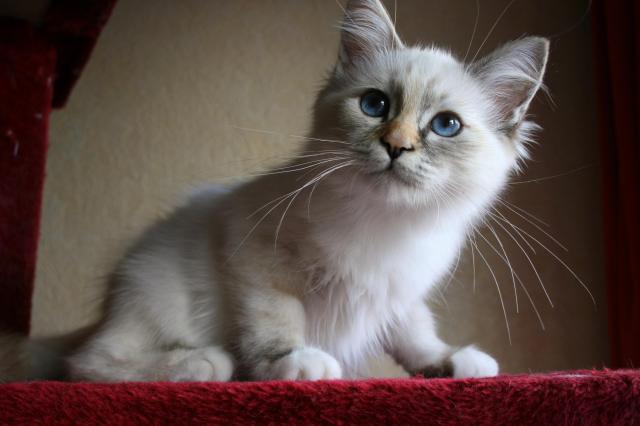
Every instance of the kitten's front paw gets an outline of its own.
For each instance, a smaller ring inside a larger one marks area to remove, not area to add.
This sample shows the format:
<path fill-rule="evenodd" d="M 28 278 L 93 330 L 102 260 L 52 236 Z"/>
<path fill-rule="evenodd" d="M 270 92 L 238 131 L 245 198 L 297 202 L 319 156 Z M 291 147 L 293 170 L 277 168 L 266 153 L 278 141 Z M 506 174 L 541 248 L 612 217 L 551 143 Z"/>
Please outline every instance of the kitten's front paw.
<path fill-rule="evenodd" d="M 471 346 L 467 346 L 453 353 L 449 359 L 452 369 L 452 374 L 454 378 L 478 377 L 487 377 L 496 376 L 499 371 L 498 363 L 489 355 Z"/>
<path fill-rule="evenodd" d="M 342 371 L 338 362 L 332 356 L 321 350 L 309 347 L 297 349 L 279 359 L 272 364 L 271 379 L 290 380 L 314 380 L 337 379 L 342 378 Z"/>

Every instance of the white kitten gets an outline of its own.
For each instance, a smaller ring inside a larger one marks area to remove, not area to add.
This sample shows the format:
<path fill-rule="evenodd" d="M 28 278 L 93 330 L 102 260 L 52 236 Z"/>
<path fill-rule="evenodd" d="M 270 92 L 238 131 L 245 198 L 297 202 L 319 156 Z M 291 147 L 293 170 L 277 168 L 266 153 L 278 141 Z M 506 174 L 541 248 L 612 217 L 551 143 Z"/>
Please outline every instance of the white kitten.
<path fill-rule="evenodd" d="M 509 43 L 484 59 L 467 66 L 440 49 L 405 47 L 398 37 L 386 11 L 378 0 L 353 0 L 346 8 L 338 63 L 315 103 L 313 128 L 307 145 L 296 160 L 282 169 L 232 189 L 204 192 L 148 231 L 122 261 L 113 276 L 107 316 L 97 332 L 68 360 L 71 379 L 96 381 L 155 380 L 302 379 L 328 379 L 357 376 L 368 356 L 386 351 L 409 371 L 458 377 L 496 375 L 499 369 L 494 358 L 472 347 L 453 348 L 440 340 L 425 300 L 448 271 L 471 227 L 480 220 L 526 152 L 524 145 L 534 125 L 523 119 L 530 102 L 541 85 L 548 53 L 548 40 L 532 37 Z"/>

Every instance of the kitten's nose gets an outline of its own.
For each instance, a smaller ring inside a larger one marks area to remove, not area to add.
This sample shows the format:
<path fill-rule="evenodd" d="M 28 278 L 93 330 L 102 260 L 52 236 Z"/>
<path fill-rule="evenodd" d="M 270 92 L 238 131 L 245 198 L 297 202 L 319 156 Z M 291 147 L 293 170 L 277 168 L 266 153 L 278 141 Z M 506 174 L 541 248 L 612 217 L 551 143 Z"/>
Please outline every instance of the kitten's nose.
<path fill-rule="evenodd" d="M 380 141 L 385 148 L 391 160 L 395 160 L 406 151 L 411 151 L 415 150 L 413 142 L 415 139 L 415 131 L 411 131 L 406 125 L 396 125 L 392 124 L 390 128 L 382 137 Z"/>

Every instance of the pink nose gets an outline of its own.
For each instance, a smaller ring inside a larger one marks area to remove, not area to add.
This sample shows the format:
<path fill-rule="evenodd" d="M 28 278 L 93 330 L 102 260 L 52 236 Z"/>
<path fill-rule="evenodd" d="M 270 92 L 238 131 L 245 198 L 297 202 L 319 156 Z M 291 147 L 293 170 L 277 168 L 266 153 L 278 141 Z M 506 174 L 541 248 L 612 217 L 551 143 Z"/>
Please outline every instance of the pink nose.
<path fill-rule="evenodd" d="M 417 131 L 407 124 L 403 123 L 392 122 L 389 127 L 380 140 L 382 144 L 388 152 L 389 157 L 393 160 L 397 158 L 405 152 L 415 150 L 415 142 L 417 139 Z"/>

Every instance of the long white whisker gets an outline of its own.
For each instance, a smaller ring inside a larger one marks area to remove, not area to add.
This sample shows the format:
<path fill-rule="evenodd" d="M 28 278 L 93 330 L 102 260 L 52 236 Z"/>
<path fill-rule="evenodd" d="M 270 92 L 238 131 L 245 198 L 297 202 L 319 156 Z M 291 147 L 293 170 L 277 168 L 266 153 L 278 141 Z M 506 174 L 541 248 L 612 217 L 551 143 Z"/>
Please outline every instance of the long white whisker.
<path fill-rule="evenodd" d="M 515 228 L 513 228 L 516 234 L 525 245 L 531 250 L 533 254 L 537 254 L 537 253 L 535 249 L 523 235 Z M 496 207 L 492 207 L 491 210 L 495 212 L 504 222 L 510 225 L 511 225 L 511 221 L 508 220 L 505 215 L 502 214 Z"/>
<path fill-rule="evenodd" d="M 262 173 L 251 174 L 250 176 L 254 177 L 275 175 L 300 171 L 319 166 L 320 165 L 336 161 L 342 160 L 349 159 L 349 157 L 342 156 L 340 157 L 334 157 L 311 161 L 300 164 L 305 166 L 294 168 L 284 168 L 279 170 L 277 169 L 268 172 Z"/>
<path fill-rule="evenodd" d="M 235 250 L 230 255 L 227 260 L 228 261 L 238 252 L 245 242 L 253 232 L 262 222 L 266 217 L 296 191 L 293 191 L 278 198 L 280 201 L 268 210 L 253 226 L 240 242 Z M 254 214 L 252 212 L 251 216 Z"/>
<path fill-rule="evenodd" d="M 506 6 L 496 20 L 486 36 L 483 40 L 471 61 L 469 62 L 473 63 L 489 38 L 502 18 L 504 16 L 511 6 L 515 1 L 516 0 L 511 0 Z"/>
<path fill-rule="evenodd" d="M 480 256 L 489 270 L 491 275 L 493 278 L 499 297 L 505 321 L 506 329 L 509 343 L 511 346 L 512 342 L 511 335 L 506 309 L 498 281 L 493 270 L 489 264 L 485 257 L 479 249 L 476 243 L 473 243 L 477 250 Z"/>
<path fill-rule="evenodd" d="M 449 307 L 448 303 L 443 292 L 440 288 L 436 286 L 435 288 L 438 293 L 440 298 L 445 306 L 448 312 L 450 310 Z"/>
<path fill-rule="evenodd" d="M 316 183 L 323 178 L 339 169 L 354 164 L 350 161 L 344 163 L 338 164 L 323 172 L 308 182 L 297 190 L 287 205 L 281 217 L 275 232 L 274 245 L 274 250 L 276 249 L 278 236 L 284 220 L 285 216 L 291 205 L 299 194 L 306 188 L 311 185 Z"/>
<path fill-rule="evenodd" d="M 472 243 L 471 248 L 472 262 L 473 272 L 473 276 L 472 285 L 473 293 L 475 293 L 476 289 L 476 272 L 475 255 L 474 253 L 475 251 Z"/>
<path fill-rule="evenodd" d="M 257 222 L 249 231 L 241 241 L 236 249 L 232 253 L 227 260 L 231 259 L 237 252 L 241 248 L 244 243 L 253 232 L 268 215 L 288 198 L 307 186 L 308 186 L 309 182 L 299 188 L 281 196 L 267 203 L 250 214 L 247 218 L 247 220 L 253 216 L 258 212 L 264 209 L 275 202 L 276 204 L 267 211 Z"/>
<path fill-rule="evenodd" d="M 512 279 L 514 292 L 515 303 L 516 309 L 516 313 L 519 313 L 519 308 L 517 288 L 516 283 L 514 270 L 507 253 L 501 240 L 493 227 L 487 222 L 485 222 L 486 225 L 491 232 L 498 243 L 500 248 L 504 255 L 506 263 L 510 271 Z"/>
<path fill-rule="evenodd" d="M 498 201 L 502 204 L 506 206 L 508 205 L 509 206 L 525 215 L 531 219 L 546 227 L 550 227 L 550 225 L 546 222 L 521 207 L 520 207 L 513 203 L 507 201 L 503 199 L 499 199 Z"/>
<path fill-rule="evenodd" d="M 476 0 L 476 15 L 473 29 L 471 37 L 466 51 L 462 63 L 466 62 L 467 57 L 470 52 L 476 33 L 479 21 L 480 9 L 480 1 Z"/>
<path fill-rule="evenodd" d="M 588 287 L 570 267 L 557 255 L 550 249 L 530 234 L 521 228 L 516 225 L 511 225 L 517 228 L 522 232 L 528 237 L 530 238 L 557 260 L 578 282 L 581 286 L 588 294 L 592 301 L 595 307 L 597 305 L 595 299 L 592 293 Z"/>
<path fill-rule="evenodd" d="M 588 164 L 583 166 L 564 172 L 548 176 L 526 180 L 509 182 L 509 185 L 515 185 L 529 183 L 534 183 L 541 182 L 557 178 L 562 177 L 578 172 L 594 166 L 594 164 Z"/>
<path fill-rule="evenodd" d="M 542 331 L 546 330 L 543 321 L 539 312 L 535 304 L 526 287 L 523 282 L 519 279 L 517 280 L 528 299 L 537 317 L 540 324 Z"/>
<path fill-rule="evenodd" d="M 568 249 L 549 233 L 547 232 L 539 226 L 506 204 L 502 204 L 508 209 L 519 216 L 524 220 L 529 223 L 533 226 L 540 231 L 562 249 L 565 251 L 568 251 Z"/>
<path fill-rule="evenodd" d="M 266 130 L 244 127 L 234 126 L 230 126 L 236 129 L 245 131 L 265 134 L 277 136 L 282 136 L 295 139 L 300 139 L 304 140 L 325 142 L 342 144 L 347 145 L 351 145 L 347 142 L 338 140 L 331 139 L 315 138 L 306 136 L 280 133 L 275 131 L 270 130 Z"/>
<path fill-rule="evenodd" d="M 517 240 L 506 227 L 505 227 L 495 218 L 502 219 L 498 217 L 490 212 L 488 212 L 490 218 L 492 218 L 510 237 L 514 241 L 524 254 L 532 269 L 551 307 L 554 307 L 553 303 L 548 292 L 545 287 L 541 277 L 536 268 L 532 260 Z M 515 226 L 508 221 L 505 222 L 515 230 L 516 230 Z"/>
<path fill-rule="evenodd" d="M 458 268 L 461 255 L 461 251 L 459 248 L 454 268 L 450 274 L 450 276 L 447 282 L 443 288 L 445 292 L 451 283 Z"/>
<path fill-rule="evenodd" d="M 277 199 L 272 200 L 255 210 L 249 215 L 248 215 L 246 219 L 249 219 L 259 212 L 266 208 L 272 204 L 278 201 L 282 198 L 285 198 L 288 194 L 284 195 L 276 198 Z M 347 157 L 343 158 L 336 158 L 329 161 L 321 161 L 318 163 L 310 166 L 295 170 L 289 170 L 292 171 L 296 171 L 306 169 L 312 167 L 310 171 L 322 165 L 330 162 L 342 160 L 347 159 Z"/>
<path fill-rule="evenodd" d="M 540 314 L 537 308 L 526 287 L 521 279 L 514 270 L 514 275 L 516 280 L 525 293 L 540 323 L 542 329 L 545 330 L 545 327 Z M 507 263 L 506 258 L 502 256 L 500 252 L 481 234 L 480 235 L 484 240 L 503 262 Z"/>

